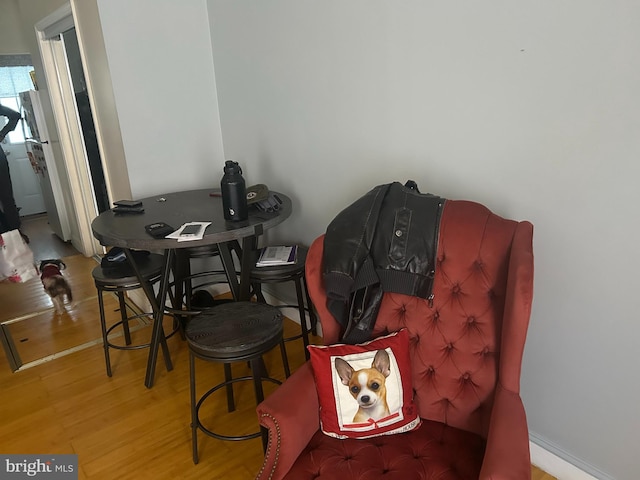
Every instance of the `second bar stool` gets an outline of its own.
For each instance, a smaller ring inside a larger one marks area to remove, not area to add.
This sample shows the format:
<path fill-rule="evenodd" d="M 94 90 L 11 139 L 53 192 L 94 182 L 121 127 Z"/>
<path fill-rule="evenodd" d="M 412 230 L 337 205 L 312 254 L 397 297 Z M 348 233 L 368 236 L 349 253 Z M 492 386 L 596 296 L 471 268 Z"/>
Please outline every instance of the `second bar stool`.
<path fill-rule="evenodd" d="M 257 300 L 261 303 L 267 303 L 262 291 L 261 284 L 272 284 L 288 282 L 294 282 L 297 300 L 297 305 L 278 305 L 277 308 L 297 308 L 300 316 L 301 333 L 284 339 L 287 342 L 302 338 L 305 357 L 308 361 L 309 355 L 307 348 L 309 344 L 309 330 L 316 335 L 317 321 L 307 289 L 305 275 L 305 265 L 308 249 L 303 246 L 297 246 L 297 252 L 295 264 L 261 267 L 254 267 L 251 272 L 251 281 Z M 307 312 L 309 316 L 310 326 L 307 325 Z"/>
<path fill-rule="evenodd" d="M 98 294 L 99 309 L 107 376 L 112 377 L 112 370 L 109 349 L 130 350 L 149 348 L 149 343 L 137 344 L 132 344 L 131 334 L 129 322 L 137 318 L 148 317 L 152 314 L 132 312 L 129 316 L 125 299 L 125 292 L 141 288 L 140 281 L 134 273 L 124 268 L 121 272 L 108 270 L 98 266 L 93 269 L 92 274 Z M 158 254 L 150 254 L 139 259 L 139 266 L 141 273 L 147 281 L 153 284 L 160 280 L 164 261 L 163 256 Z M 121 319 L 107 327 L 103 292 L 114 292 L 118 298 Z M 124 344 L 116 344 L 109 339 L 110 335 L 118 326 L 122 326 L 124 337 Z M 161 340 L 162 349 L 166 349 L 166 339 L 178 330 L 174 330 Z M 165 354 L 165 359 L 169 358 Z"/>

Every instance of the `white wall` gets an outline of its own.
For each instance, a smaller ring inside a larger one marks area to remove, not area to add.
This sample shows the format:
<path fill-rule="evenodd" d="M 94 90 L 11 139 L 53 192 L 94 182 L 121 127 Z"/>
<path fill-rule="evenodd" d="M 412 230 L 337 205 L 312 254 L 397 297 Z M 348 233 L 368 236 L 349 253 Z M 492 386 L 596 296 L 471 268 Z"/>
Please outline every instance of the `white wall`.
<path fill-rule="evenodd" d="M 133 199 L 168 192 L 219 184 L 224 162 L 222 151 L 209 27 L 205 0 L 184 0 L 177 2 L 170 0 L 98 0 L 98 7 L 112 80 Z"/>
<path fill-rule="evenodd" d="M 523 370 L 522 388 L 533 438 L 600 478 L 635 479 L 639 471 L 640 387 L 638 382 L 636 346 L 640 333 L 635 297 L 640 256 L 637 246 L 640 161 L 640 97 L 637 92 L 640 81 L 640 3 L 616 0 L 604 3 L 597 0 L 457 2 L 360 0 L 303 2 L 296 0 L 248 1 L 208 0 L 225 155 L 242 163 L 249 183 L 263 182 L 292 196 L 296 210 L 290 220 L 278 228 L 273 237 L 310 243 L 340 210 L 376 184 L 415 179 L 421 188 L 447 197 L 478 200 L 505 217 L 531 220 L 535 226 L 536 279 L 534 308 Z"/>
<path fill-rule="evenodd" d="M 0 29 L 2 40 L 0 43 L 0 55 L 19 54 L 24 54 L 29 53 L 28 44 L 23 34 L 22 27 L 20 20 L 19 11 L 18 0 L 0 0 L 0 10 L 2 13 L 0 16 Z"/>

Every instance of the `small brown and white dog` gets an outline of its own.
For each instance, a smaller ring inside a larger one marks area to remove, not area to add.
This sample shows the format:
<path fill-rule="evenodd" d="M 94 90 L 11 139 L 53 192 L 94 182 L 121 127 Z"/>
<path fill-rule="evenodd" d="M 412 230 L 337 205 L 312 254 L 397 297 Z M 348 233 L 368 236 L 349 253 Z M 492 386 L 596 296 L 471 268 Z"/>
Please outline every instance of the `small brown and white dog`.
<path fill-rule="evenodd" d="M 68 302 L 72 302 L 72 292 L 70 287 L 66 280 L 61 273 L 62 270 L 66 269 L 66 265 L 60 259 L 49 259 L 41 261 L 39 269 L 41 274 L 41 280 L 46 292 L 51 298 L 57 313 L 60 314 L 65 312 L 64 301 L 65 294 Z"/>
<path fill-rule="evenodd" d="M 350 393 L 358 403 L 359 407 L 353 419 L 353 423 L 364 423 L 370 419 L 376 421 L 386 417 L 390 415 L 386 397 L 386 379 L 390 373 L 390 361 L 388 353 L 384 350 L 378 350 L 373 360 L 371 368 L 354 370 L 348 362 L 341 358 L 335 359 L 335 367 L 343 384 L 349 387 Z"/>

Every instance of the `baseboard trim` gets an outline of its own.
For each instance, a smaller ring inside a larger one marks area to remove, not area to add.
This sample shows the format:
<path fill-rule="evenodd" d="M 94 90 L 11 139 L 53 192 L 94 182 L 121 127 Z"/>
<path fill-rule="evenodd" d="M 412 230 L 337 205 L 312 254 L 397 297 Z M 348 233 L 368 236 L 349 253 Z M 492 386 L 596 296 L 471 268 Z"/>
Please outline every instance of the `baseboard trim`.
<path fill-rule="evenodd" d="M 613 478 L 592 466 L 564 451 L 551 442 L 548 441 L 536 434 L 530 432 L 530 445 L 531 463 L 559 480 L 614 480 Z"/>

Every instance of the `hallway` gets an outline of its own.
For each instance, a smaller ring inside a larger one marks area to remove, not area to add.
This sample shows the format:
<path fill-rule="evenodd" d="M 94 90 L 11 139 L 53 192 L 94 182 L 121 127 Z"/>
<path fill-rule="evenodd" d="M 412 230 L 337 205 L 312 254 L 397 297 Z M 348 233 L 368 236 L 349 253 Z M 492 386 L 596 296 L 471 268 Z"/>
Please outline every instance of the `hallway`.
<path fill-rule="evenodd" d="M 61 258 L 80 254 L 70 243 L 62 241 L 59 237 L 54 234 L 53 230 L 49 227 L 47 214 L 32 215 L 21 218 L 22 224 L 21 231 L 29 237 L 30 241 L 29 245 L 37 262 L 42 259 Z"/>

